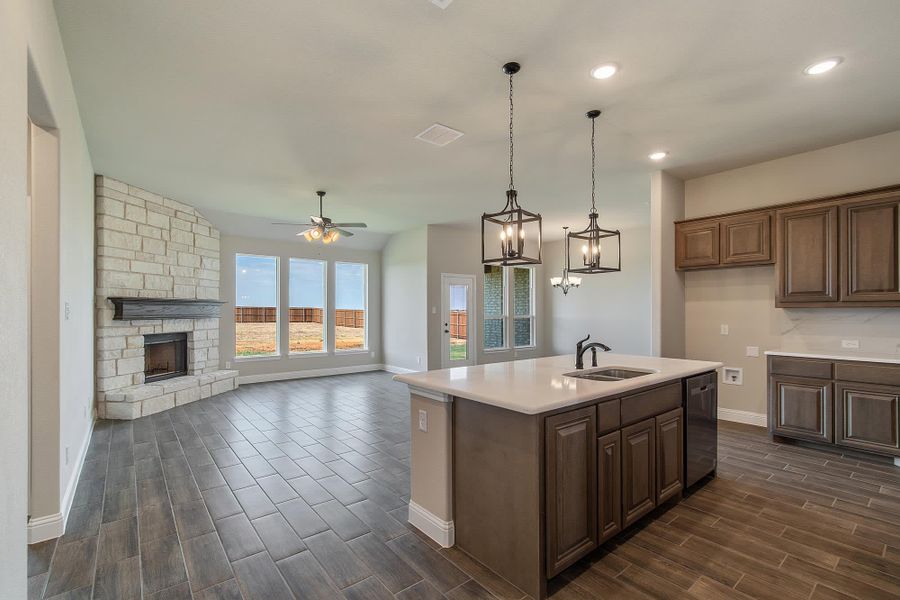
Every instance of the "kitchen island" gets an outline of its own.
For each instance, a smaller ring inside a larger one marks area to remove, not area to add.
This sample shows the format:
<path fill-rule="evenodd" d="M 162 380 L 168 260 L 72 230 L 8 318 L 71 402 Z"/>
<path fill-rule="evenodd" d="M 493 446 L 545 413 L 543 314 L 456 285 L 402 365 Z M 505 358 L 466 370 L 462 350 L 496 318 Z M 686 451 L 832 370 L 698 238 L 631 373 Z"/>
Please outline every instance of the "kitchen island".
<path fill-rule="evenodd" d="M 715 468 L 715 371 L 722 363 L 601 353 L 596 366 L 576 371 L 574 356 L 559 356 L 401 375 L 394 378 L 409 385 L 411 401 L 411 475 L 410 522 L 443 546 L 457 546 L 537 600 L 546 597 L 547 581 L 663 503 L 679 500 L 684 487 Z M 691 433 L 690 409 L 711 423 L 712 435 L 696 426 L 697 458 L 692 464 Z"/>

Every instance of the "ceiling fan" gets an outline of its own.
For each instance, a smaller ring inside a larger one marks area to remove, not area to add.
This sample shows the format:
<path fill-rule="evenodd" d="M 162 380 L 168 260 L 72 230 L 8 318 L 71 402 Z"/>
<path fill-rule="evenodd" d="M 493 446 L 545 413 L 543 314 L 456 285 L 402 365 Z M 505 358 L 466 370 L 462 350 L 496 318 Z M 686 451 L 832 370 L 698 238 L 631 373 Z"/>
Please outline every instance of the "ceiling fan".
<path fill-rule="evenodd" d="M 329 218 L 324 216 L 323 211 L 323 201 L 326 191 L 316 191 L 319 198 L 319 216 L 310 216 L 310 223 L 311 227 L 296 234 L 298 236 L 303 236 L 307 241 L 312 242 L 321 240 L 322 244 L 329 244 L 337 240 L 342 235 L 348 237 L 355 235 L 343 228 L 367 228 L 366 223 L 335 223 Z M 303 226 L 303 223 L 277 222 L 272 225 L 280 225 Z"/>

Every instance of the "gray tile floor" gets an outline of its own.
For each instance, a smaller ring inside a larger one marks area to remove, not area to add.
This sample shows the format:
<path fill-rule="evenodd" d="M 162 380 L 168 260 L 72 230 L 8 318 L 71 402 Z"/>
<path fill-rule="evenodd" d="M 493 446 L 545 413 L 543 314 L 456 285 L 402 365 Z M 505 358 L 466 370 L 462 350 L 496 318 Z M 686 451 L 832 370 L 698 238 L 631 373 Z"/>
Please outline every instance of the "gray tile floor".
<path fill-rule="evenodd" d="M 469 598 L 492 597 L 488 589 L 454 564 L 467 558 L 437 548 L 405 525 L 409 488 L 409 408 L 407 390 L 381 372 L 346 376 L 241 386 L 239 390 L 131 422 L 100 421 L 96 424 L 64 537 L 29 547 L 29 589 L 31 598 L 80 599 L 342 598 L 357 599 Z M 485 583 L 508 597 L 521 597 L 521 593 L 488 574 Z"/>

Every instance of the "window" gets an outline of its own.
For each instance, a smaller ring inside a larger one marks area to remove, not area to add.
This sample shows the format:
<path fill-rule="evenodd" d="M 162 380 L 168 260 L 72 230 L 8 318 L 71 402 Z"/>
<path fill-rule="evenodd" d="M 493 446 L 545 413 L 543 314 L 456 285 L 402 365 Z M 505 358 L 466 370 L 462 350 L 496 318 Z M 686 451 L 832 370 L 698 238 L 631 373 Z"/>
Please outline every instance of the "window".
<path fill-rule="evenodd" d="M 336 351 L 354 351 L 367 349 L 367 265 L 363 264 L 336 262 L 335 267 L 335 347 Z"/>
<path fill-rule="evenodd" d="M 534 310 L 534 270 L 530 268 L 512 267 L 513 284 L 513 328 L 514 346 L 518 348 L 534 346 L 534 325 L 535 319 Z"/>
<path fill-rule="evenodd" d="M 325 352 L 325 308 L 326 288 L 325 284 L 326 262 L 318 260 L 300 259 L 291 258 L 289 262 L 289 353 Z"/>
<path fill-rule="evenodd" d="M 236 358 L 245 357 L 275 355 L 279 354 L 278 325 L 278 257 L 246 255 L 238 254 L 235 258 L 235 354 Z"/>
<path fill-rule="evenodd" d="M 506 293 L 505 270 L 500 266 L 487 266 L 484 271 L 483 294 L 484 318 L 484 350 L 499 350 L 507 347 L 505 326 L 507 314 L 506 309 L 507 302 Z"/>

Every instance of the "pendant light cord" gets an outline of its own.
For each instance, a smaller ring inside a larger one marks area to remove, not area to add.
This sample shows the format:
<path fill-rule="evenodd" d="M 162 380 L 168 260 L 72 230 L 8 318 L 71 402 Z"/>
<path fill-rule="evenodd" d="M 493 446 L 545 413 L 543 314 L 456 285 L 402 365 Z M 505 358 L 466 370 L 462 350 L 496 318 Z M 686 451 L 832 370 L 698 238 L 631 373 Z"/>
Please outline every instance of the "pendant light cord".
<path fill-rule="evenodd" d="M 595 167 L 596 163 L 595 146 L 595 119 L 591 118 L 591 154 L 592 158 L 591 181 L 591 186 L 592 210 L 596 213 L 595 198 Z"/>
<path fill-rule="evenodd" d="M 513 137 L 513 74 L 509 74 L 509 139 L 510 149 L 509 156 L 510 160 L 509 165 L 509 189 L 514 190 L 513 169 L 514 146 Z"/>

